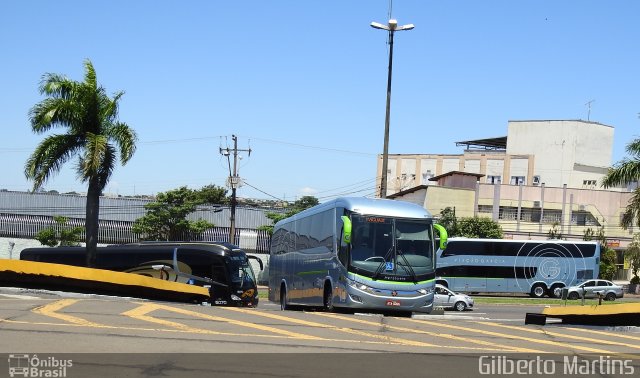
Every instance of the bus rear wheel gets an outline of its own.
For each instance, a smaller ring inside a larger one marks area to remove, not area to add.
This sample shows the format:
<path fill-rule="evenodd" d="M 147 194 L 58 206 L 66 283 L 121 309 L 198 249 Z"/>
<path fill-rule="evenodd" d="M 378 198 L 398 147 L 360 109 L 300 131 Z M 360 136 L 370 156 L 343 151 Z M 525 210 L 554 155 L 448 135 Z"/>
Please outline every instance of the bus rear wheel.
<path fill-rule="evenodd" d="M 562 296 L 562 290 L 564 287 L 564 285 L 562 284 L 555 284 L 550 287 L 548 295 L 552 298 L 561 298 Z"/>
<path fill-rule="evenodd" d="M 323 307 L 324 311 L 331 312 L 334 310 L 333 299 L 333 294 L 332 289 L 330 283 L 326 282 L 324 286 L 323 305 Z"/>
<path fill-rule="evenodd" d="M 543 298 L 546 293 L 546 286 L 543 284 L 538 283 L 533 286 L 530 293 L 530 296 L 536 298 Z"/>
<path fill-rule="evenodd" d="M 287 304 L 287 297 L 286 288 L 284 284 L 281 285 L 280 294 L 280 305 L 281 311 L 284 311 L 289 309 L 289 307 Z"/>

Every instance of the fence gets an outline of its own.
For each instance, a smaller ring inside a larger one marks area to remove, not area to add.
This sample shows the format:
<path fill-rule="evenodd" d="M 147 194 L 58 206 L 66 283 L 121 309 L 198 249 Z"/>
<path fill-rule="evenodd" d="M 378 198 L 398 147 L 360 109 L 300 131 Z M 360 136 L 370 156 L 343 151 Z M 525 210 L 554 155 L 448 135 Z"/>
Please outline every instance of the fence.
<path fill-rule="evenodd" d="M 84 230 L 85 220 L 80 218 L 69 218 L 64 226 L 57 224 L 51 216 L 35 215 L 27 215 L 0 213 L 0 237 L 12 237 L 33 239 L 42 230 L 48 228 L 60 229 L 64 227 L 83 227 L 81 236 L 82 240 L 86 236 Z M 139 242 L 138 236 L 131 231 L 133 222 L 110 220 L 99 220 L 99 228 L 98 243 L 107 244 L 118 244 Z M 235 233 L 236 244 L 249 253 L 269 253 L 270 235 L 265 231 L 252 229 L 236 228 Z M 230 227 L 214 227 L 208 229 L 196 238 L 199 241 L 229 241 Z M 194 239 L 185 237 L 183 240 Z"/>

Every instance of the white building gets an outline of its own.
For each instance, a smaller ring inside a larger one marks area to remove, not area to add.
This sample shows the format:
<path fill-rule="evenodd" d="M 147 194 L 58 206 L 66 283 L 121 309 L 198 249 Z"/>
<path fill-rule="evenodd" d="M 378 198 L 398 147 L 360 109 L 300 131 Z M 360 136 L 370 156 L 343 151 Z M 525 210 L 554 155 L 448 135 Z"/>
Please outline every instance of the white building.
<path fill-rule="evenodd" d="M 462 154 L 389 154 L 387 196 L 418 185 L 429 185 L 434 183 L 430 178 L 454 171 L 483 174 L 482 182 L 492 184 L 499 183 L 515 185 L 539 185 L 544 183 L 549 187 L 561 187 L 565 184 L 570 188 L 595 189 L 612 163 L 612 155 L 614 128 L 600 123 L 577 120 L 568 120 L 548 121 L 509 121 L 507 137 L 501 137 L 457 142 L 456 145 L 466 147 Z M 381 176 L 382 158 L 378 159 L 378 181 Z"/>

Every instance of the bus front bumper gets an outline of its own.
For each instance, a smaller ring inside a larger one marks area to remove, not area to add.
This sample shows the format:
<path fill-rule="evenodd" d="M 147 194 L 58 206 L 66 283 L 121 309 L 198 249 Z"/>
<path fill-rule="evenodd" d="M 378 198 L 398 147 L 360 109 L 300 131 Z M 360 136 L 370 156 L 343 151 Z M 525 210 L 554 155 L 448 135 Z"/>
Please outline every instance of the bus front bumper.
<path fill-rule="evenodd" d="M 433 310 L 433 293 L 424 294 L 417 291 L 387 290 L 387 289 L 360 290 L 351 286 L 346 289 L 347 294 L 344 303 L 344 307 L 362 309 L 368 309 L 382 311 L 414 312 L 429 313 Z M 335 303 L 339 307 L 342 303 Z"/>

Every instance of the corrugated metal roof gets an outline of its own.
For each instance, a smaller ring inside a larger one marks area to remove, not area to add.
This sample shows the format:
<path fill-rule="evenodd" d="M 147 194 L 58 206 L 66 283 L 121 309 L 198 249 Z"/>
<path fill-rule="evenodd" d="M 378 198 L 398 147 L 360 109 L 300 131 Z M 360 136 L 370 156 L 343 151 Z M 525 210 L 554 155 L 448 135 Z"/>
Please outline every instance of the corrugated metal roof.
<path fill-rule="evenodd" d="M 70 218 L 85 218 L 86 196 L 69 194 L 16 192 L 10 191 L 0 191 L 0 213 L 11 214 L 55 216 L 64 216 Z M 100 197 L 100 211 L 99 216 L 101 220 L 108 220 L 132 222 L 146 214 L 144 206 L 153 200 L 127 197 Z M 271 225 L 272 221 L 266 217 L 266 212 L 279 212 L 283 210 L 237 206 L 236 211 L 236 227 L 254 229 L 264 225 Z M 195 212 L 187 217 L 192 220 L 204 219 L 219 227 L 230 227 L 230 209 L 228 205 L 213 205 L 211 206 L 202 206 Z"/>

